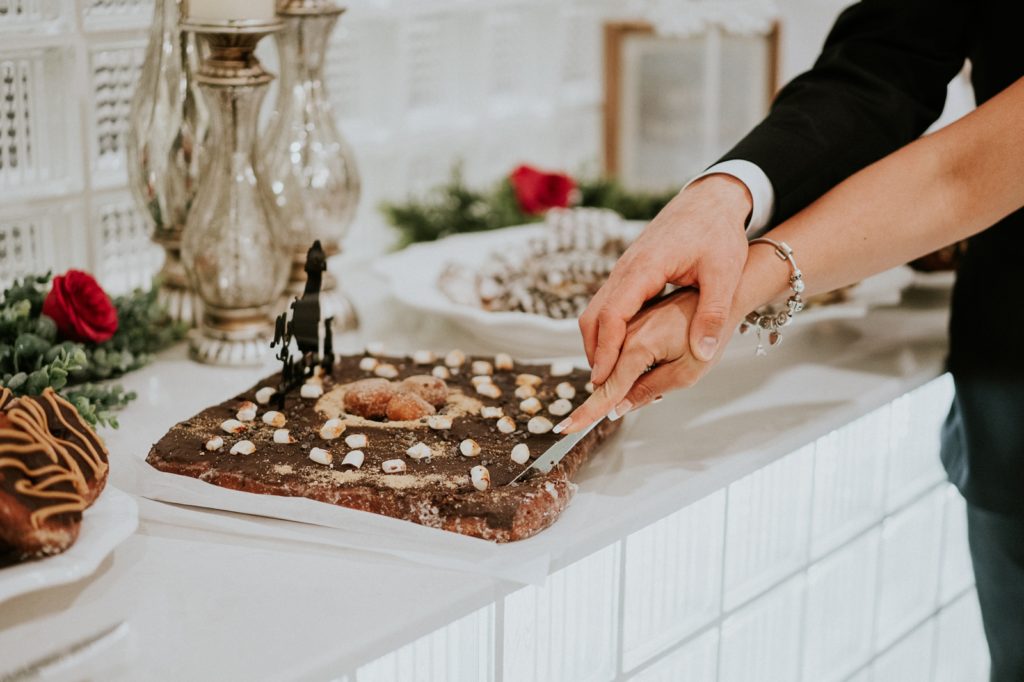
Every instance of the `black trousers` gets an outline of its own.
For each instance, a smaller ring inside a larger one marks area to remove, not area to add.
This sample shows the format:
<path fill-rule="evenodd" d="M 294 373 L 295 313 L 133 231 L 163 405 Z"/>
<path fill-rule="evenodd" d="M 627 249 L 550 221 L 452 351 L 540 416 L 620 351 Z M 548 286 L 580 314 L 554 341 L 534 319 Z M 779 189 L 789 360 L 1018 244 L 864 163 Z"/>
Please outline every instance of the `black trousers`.
<path fill-rule="evenodd" d="M 968 503 L 968 531 L 970 548 L 983 623 L 992 661 L 991 682 L 1024 682 L 1024 516 L 992 512 Z"/>

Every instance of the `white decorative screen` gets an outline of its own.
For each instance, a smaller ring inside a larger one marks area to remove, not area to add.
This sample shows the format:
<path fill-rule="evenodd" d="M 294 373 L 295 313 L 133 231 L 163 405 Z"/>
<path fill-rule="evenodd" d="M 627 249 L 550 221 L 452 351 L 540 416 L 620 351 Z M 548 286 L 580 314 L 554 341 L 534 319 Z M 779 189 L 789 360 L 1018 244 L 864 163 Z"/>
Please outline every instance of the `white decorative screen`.
<path fill-rule="evenodd" d="M 521 161 L 575 173 L 596 172 L 600 165 L 602 82 L 602 23 L 608 19 L 647 17 L 663 26 L 711 11 L 742 12 L 745 6 L 765 7 L 767 0 L 743 0 L 724 7 L 700 0 L 352 0 L 340 20 L 327 56 L 326 81 L 343 130 L 355 151 L 363 180 L 363 200 L 345 250 L 366 257 L 387 248 L 394 238 L 377 213 L 378 203 L 438 185 L 459 160 L 469 183 L 491 183 Z M 156 266 L 142 239 L 110 244 L 116 237 L 100 220 L 105 193 L 126 191 L 124 151 L 128 107 L 142 61 L 154 0 L 0 0 L 0 226 L 16 219 L 40 226 L 40 240 L 53 241 L 74 223 L 71 241 L 38 253 L 37 267 L 97 269 L 114 290 L 147 281 Z M 783 76 L 791 75 L 806 67 L 814 56 L 803 46 L 820 44 L 829 21 L 845 2 L 832 0 L 815 5 L 815 21 L 806 20 L 807 3 L 781 0 Z M 271 40 L 261 50 L 269 66 L 277 68 Z M 725 119 L 720 130 L 724 139 L 740 132 Z M 17 275 L 2 261 L 0 285 Z M 121 254 L 115 273 L 109 253 Z"/>
<path fill-rule="evenodd" d="M 455 162 L 462 161 L 468 181 L 488 184 L 523 160 L 573 171 L 597 167 L 600 99 L 600 23 L 621 4 L 605 0 L 489 0 L 470 3 L 447 0 L 397 0 L 385 3 L 356 0 L 341 18 L 329 49 L 325 78 L 343 130 L 356 152 L 364 182 L 363 204 L 350 238 L 349 252 L 378 253 L 394 239 L 375 210 L 382 199 L 397 199 L 443 182 Z M 92 270 L 115 292 L 146 283 L 159 266 L 159 251 L 152 249 L 128 194 L 125 152 L 129 106 L 143 61 L 154 4 L 152 0 L 0 0 L 0 241 L 0 285 L 28 271 L 77 267 Z M 277 68 L 272 43 L 261 50 L 269 66 Z"/>

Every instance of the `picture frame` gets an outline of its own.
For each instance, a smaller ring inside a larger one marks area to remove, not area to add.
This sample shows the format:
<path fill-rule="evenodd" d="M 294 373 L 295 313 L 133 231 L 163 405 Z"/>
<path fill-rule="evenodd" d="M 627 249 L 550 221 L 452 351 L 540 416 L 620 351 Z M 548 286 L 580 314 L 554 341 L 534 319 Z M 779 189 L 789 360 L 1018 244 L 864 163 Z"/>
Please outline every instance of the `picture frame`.
<path fill-rule="evenodd" d="M 716 160 L 763 118 L 778 87 L 779 27 L 777 20 L 737 30 L 717 21 L 704 21 L 683 33 L 661 34 L 650 21 L 608 21 L 604 26 L 604 82 L 603 167 L 606 174 L 617 178 L 629 190 L 657 192 L 680 186 Z"/>

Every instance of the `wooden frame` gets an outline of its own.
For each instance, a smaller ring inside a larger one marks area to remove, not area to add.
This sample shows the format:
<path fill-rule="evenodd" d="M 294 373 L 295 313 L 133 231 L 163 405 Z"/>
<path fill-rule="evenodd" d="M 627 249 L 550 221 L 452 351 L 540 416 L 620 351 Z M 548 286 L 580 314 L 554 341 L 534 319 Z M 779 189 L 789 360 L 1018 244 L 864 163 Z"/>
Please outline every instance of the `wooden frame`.
<path fill-rule="evenodd" d="M 603 30 L 603 63 L 604 83 L 603 122 L 603 148 L 604 172 L 610 176 L 621 176 L 623 169 L 622 149 L 624 116 L 623 103 L 627 79 L 631 74 L 626 73 L 625 60 L 627 42 L 637 37 L 652 38 L 656 35 L 654 26 L 649 21 L 613 21 L 605 23 Z M 763 34 L 767 49 L 765 78 L 767 97 L 765 103 L 765 113 L 778 87 L 779 23 L 773 22 L 768 32 Z M 714 27 L 710 30 L 717 30 L 726 35 L 731 35 L 726 27 Z M 665 41 L 673 39 L 666 36 Z"/>

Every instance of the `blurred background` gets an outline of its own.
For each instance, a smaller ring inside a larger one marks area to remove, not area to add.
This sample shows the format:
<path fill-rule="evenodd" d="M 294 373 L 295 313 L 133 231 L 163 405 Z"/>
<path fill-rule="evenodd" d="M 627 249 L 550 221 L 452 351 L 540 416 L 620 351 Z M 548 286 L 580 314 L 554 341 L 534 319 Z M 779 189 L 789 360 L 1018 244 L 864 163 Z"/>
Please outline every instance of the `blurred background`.
<path fill-rule="evenodd" d="M 677 187 L 731 146 L 764 112 L 772 90 L 811 65 L 834 18 L 846 3 L 838 0 L 780 0 L 776 2 L 616 0 L 353 0 L 333 36 L 325 74 L 342 132 L 354 148 L 364 185 L 358 216 L 345 245 L 350 259 L 387 251 L 397 238 L 377 210 L 382 200 L 399 201 L 445 182 L 458 162 L 469 186 L 492 184 L 521 162 L 585 177 L 616 171 L 628 187 L 655 190 Z M 163 259 L 127 189 L 125 153 L 130 102 L 142 62 L 153 5 L 145 0 L 0 0 L 0 277 L 5 283 L 22 274 L 75 266 L 92 271 L 113 294 L 147 284 Z M 954 83 L 944 123 L 972 108 L 971 95 L 962 83 Z M 263 41 L 261 55 L 275 69 L 274 41 Z M 269 113 L 275 97 L 271 91 L 263 113 Z"/>

